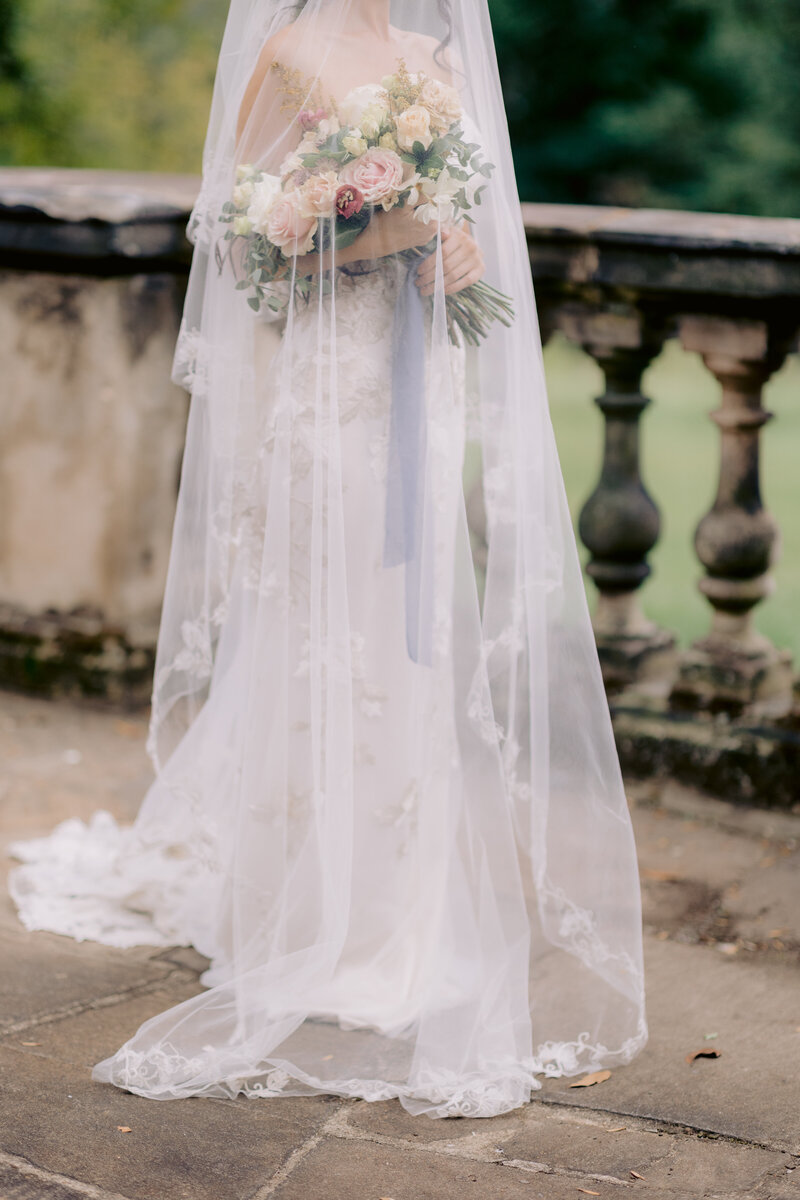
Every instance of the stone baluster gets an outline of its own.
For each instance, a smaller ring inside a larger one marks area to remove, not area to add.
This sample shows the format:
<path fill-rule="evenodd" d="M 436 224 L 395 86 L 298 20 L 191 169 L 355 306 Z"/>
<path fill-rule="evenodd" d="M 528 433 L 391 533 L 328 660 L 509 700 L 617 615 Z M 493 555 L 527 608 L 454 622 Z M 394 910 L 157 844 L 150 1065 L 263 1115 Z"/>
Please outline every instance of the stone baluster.
<path fill-rule="evenodd" d="M 683 656 L 679 676 L 673 691 L 673 702 L 721 711 L 783 715 L 792 705 L 792 669 L 790 652 L 778 649 L 753 627 L 753 609 L 774 590 L 770 569 L 779 554 L 779 532 L 775 521 L 762 505 L 759 472 L 759 444 L 761 428 L 772 416 L 762 405 L 763 386 L 784 361 L 793 340 L 787 331 L 775 331 L 763 320 L 692 315 L 680 319 L 680 338 L 685 349 L 699 353 L 722 387 L 721 404 L 711 415 L 720 430 L 721 451 L 717 494 L 712 507 L 697 525 L 694 544 L 697 554 L 707 573 L 698 586 L 714 608 L 709 635 L 695 642 Z"/>
<path fill-rule="evenodd" d="M 643 616 L 638 590 L 651 571 L 646 558 L 658 539 L 660 524 L 659 510 L 641 481 L 639 418 L 650 401 L 641 392 L 642 373 L 659 353 L 666 335 L 666 326 L 636 307 L 613 303 L 597 309 L 569 303 L 559 313 L 559 327 L 572 340 L 579 342 L 604 370 L 606 390 L 596 401 L 605 419 L 604 449 L 600 480 L 582 508 L 578 533 L 591 555 L 586 571 L 598 587 L 599 597 L 593 619 L 600 660 L 607 689 L 613 692 L 633 684 L 640 692 L 667 693 L 675 666 L 675 637 Z"/>

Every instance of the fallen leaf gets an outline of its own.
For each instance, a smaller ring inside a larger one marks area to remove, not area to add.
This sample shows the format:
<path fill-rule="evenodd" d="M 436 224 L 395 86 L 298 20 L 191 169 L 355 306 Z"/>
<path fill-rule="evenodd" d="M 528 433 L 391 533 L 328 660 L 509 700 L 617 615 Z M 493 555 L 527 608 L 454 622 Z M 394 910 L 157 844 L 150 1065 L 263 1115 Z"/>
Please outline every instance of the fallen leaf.
<path fill-rule="evenodd" d="M 644 1180 L 644 1177 L 640 1174 L 633 1170 L 630 1170 L 630 1175 L 634 1178 L 642 1180 Z"/>
<path fill-rule="evenodd" d="M 721 1051 L 710 1048 L 704 1048 L 685 1055 L 685 1060 L 687 1063 L 691 1063 L 699 1058 L 710 1058 L 715 1059 L 721 1057 Z"/>
<path fill-rule="evenodd" d="M 329 1061 L 333 1059 L 335 1055 L 331 1054 L 327 1054 L 329 1055 L 322 1056 L 321 1062 L 322 1061 Z"/>
<path fill-rule="evenodd" d="M 709 1034 L 704 1035 L 704 1040 L 711 1040 L 715 1039 L 719 1036 L 717 1032 L 707 1033 Z"/>
<path fill-rule="evenodd" d="M 117 1130 L 124 1133 L 127 1133 L 132 1131 L 131 1127 L 123 1126 L 117 1126 Z"/>
<path fill-rule="evenodd" d="M 22 1042 L 21 1044 L 22 1046 L 31 1047 L 41 1046 L 43 1044 L 40 1042 L 35 1042 L 31 1041 L 29 1042 Z"/>
<path fill-rule="evenodd" d="M 611 1077 L 612 1072 L 609 1070 L 602 1070 L 585 1076 L 579 1080 L 570 1084 L 570 1088 L 581 1087 L 586 1087 L 603 1082 Z"/>
<path fill-rule="evenodd" d="M 581 1193 L 593 1196 L 598 1196 L 601 1194 L 598 1192 L 583 1188 L 578 1188 L 577 1191 Z"/>
<path fill-rule="evenodd" d="M 618 1132 L 625 1131 L 627 1127 L 623 1126 L 619 1127 L 614 1127 L 607 1130 L 608 1133 L 614 1133 Z"/>

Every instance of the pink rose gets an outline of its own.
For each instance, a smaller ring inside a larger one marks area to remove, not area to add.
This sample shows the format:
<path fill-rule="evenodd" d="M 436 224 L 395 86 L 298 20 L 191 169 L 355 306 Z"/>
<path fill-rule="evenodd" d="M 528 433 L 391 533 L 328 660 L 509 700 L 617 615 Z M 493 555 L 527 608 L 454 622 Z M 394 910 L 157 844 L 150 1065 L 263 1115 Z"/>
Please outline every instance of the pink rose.
<path fill-rule="evenodd" d="M 363 194 L 357 189 L 351 186 L 346 185 L 339 188 L 336 198 L 336 209 L 340 217 L 347 219 L 360 212 L 363 206 L 364 200 Z"/>
<path fill-rule="evenodd" d="M 403 187 L 403 164 L 399 156 L 394 151 L 378 147 L 374 147 L 369 149 L 357 159 L 345 165 L 340 173 L 341 183 L 355 188 L 362 194 L 364 203 L 376 204 Z"/>
<path fill-rule="evenodd" d="M 304 254 L 310 252 L 313 247 L 313 239 L 319 223 L 315 217 L 304 217 L 301 212 L 301 198 L 298 192 L 292 191 L 283 195 L 272 207 L 267 224 L 267 236 L 271 242 L 279 247 L 289 256 Z"/>

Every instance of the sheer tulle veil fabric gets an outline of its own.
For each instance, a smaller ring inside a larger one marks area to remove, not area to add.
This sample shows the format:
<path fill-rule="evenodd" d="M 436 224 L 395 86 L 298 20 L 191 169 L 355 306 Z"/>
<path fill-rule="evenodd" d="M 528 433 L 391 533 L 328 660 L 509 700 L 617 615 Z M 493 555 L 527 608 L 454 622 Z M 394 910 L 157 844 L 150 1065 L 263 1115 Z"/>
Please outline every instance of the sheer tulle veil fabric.
<path fill-rule="evenodd" d="M 192 399 L 157 657 L 149 747 L 157 775 L 133 828 L 119 829 L 105 814 L 20 846 L 12 889 L 27 924 L 117 944 L 193 944 L 211 960 L 200 995 L 147 1021 L 93 1076 L 149 1097 L 338 1094 L 400 1101 L 412 1114 L 491 1116 L 525 1103 L 543 1075 L 569 1075 L 628 1062 L 646 1041 L 638 879 L 631 828 L 547 404 L 535 304 L 486 0 L 306 0 L 233 0 L 219 63 L 199 197 L 189 228 L 195 251 L 174 371 Z M 241 164 L 277 175 L 308 129 L 297 114 L 327 107 L 354 122 L 401 59 L 411 76 L 436 79 L 457 91 L 464 134 L 492 167 L 471 227 L 485 260 L 484 279 L 514 302 L 512 324 L 494 323 L 476 347 L 451 334 L 444 280 L 448 204 L 432 205 L 427 228 L 437 275 L 414 332 L 408 256 L 365 239 L 363 256 L 295 231 L 310 287 L 289 253 L 290 273 L 264 285 L 264 302 L 256 313 L 220 216 L 242 180 Z M 476 584 L 461 481 L 466 441 L 480 444 L 489 546 L 485 581 Z M 399 528 L 402 550 L 388 553 Z"/>

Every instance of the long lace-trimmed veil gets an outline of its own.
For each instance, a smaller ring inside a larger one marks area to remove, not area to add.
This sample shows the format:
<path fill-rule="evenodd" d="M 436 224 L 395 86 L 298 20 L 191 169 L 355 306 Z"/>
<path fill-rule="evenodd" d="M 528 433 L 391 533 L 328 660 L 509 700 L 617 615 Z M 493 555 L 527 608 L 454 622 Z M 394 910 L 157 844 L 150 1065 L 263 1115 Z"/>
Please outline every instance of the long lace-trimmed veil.
<path fill-rule="evenodd" d="M 153 1098 L 330 1093 L 399 1100 L 412 1114 L 493 1116 L 527 1101 L 542 1075 L 567 1075 L 629 1061 L 646 1040 L 638 880 L 631 828 L 548 409 L 534 297 L 486 0 L 232 0 L 213 99 L 200 193 L 189 228 L 195 251 L 174 373 L 192 400 L 157 657 L 149 748 L 157 774 L 132 830 L 104 819 L 19 849 L 14 895 L 28 924 L 115 943 L 192 943 L 211 960 L 201 995 L 149 1020 L 94 1076 Z M 489 546 L 483 593 L 476 584 L 461 480 L 466 440 L 480 443 Z M 455 224 L 468 225 L 485 261 L 479 286 L 447 293 L 447 237 Z M 414 285 L 414 271 L 429 256 L 436 269 L 427 295 Z"/>

